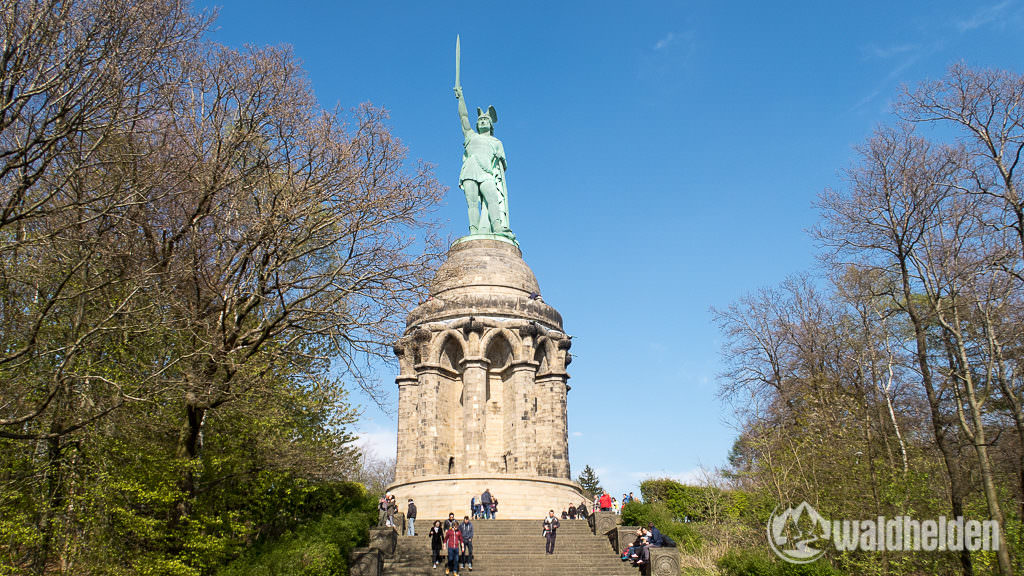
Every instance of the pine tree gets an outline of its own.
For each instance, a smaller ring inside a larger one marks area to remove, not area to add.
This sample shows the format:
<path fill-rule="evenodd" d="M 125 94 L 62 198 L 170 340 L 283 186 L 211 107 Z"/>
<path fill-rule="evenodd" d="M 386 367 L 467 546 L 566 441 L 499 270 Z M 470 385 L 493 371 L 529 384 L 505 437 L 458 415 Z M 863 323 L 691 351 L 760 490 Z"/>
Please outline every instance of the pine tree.
<path fill-rule="evenodd" d="M 595 471 L 587 464 L 576 480 L 583 490 L 586 495 L 590 498 L 603 493 L 604 491 L 600 484 L 600 481 Z"/>

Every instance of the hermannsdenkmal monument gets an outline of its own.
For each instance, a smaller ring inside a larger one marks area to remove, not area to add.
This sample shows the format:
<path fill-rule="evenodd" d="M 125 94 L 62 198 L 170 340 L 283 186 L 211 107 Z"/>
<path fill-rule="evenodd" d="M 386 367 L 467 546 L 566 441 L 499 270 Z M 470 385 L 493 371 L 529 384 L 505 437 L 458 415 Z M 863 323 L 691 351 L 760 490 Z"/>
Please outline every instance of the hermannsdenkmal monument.
<path fill-rule="evenodd" d="M 455 96 L 463 137 L 463 161 L 458 183 L 466 195 L 470 234 L 455 241 L 430 287 L 430 298 L 408 315 L 406 330 L 394 348 L 400 364 L 397 464 L 394 484 L 388 488 L 401 502 L 414 498 L 421 518 L 445 518 L 451 510 L 460 516 L 468 512 L 470 499 L 488 489 L 499 500 L 498 515 L 502 518 L 541 519 L 552 508 L 560 509 L 584 499 L 580 487 L 571 480 L 568 455 L 567 402 L 571 339 L 564 331 L 560 313 L 542 300 L 538 280 L 525 262 L 509 223 L 507 165 L 504 148 L 493 132 L 498 116 L 493 106 L 478 110 L 474 131 L 459 80 L 459 48 L 457 43 Z"/>

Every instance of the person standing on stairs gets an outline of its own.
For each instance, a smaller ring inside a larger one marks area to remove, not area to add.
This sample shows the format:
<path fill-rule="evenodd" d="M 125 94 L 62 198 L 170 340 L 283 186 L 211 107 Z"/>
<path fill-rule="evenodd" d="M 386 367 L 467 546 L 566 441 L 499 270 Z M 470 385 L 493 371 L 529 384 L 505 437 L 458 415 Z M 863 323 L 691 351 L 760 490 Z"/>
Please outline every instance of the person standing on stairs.
<path fill-rule="evenodd" d="M 463 569 L 467 566 L 470 571 L 473 571 L 473 545 L 474 527 L 469 516 L 464 516 L 464 520 L 460 527 L 463 545 L 463 551 L 460 555 L 460 559 Z"/>
<path fill-rule="evenodd" d="M 462 542 L 462 538 L 458 523 L 456 520 L 446 531 L 444 535 L 444 540 L 447 551 L 447 562 L 446 575 L 458 576 L 459 562 L 459 552 Z"/>
<path fill-rule="evenodd" d="M 408 508 L 406 517 L 408 522 L 408 536 L 415 536 L 414 522 L 415 522 L 417 510 L 414 502 L 412 498 L 408 498 Z"/>
<path fill-rule="evenodd" d="M 442 546 L 443 532 L 440 520 L 436 520 L 428 533 L 431 540 L 431 544 L 433 564 L 433 568 L 436 568 L 440 562 L 440 554 Z"/>
<path fill-rule="evenodd" d="M 485 519 L 489 519 L 493 517 L 491 508 L 492 504 L 492 496 L 488 487 L 481 496 L 481 503 L 483 511 L 484 516 L 482 517 Z"/>
<path fill-rule="evenodd" d="M 544 519 L 543 526 L 543 534 L 546 540 L 545 548 L 546 554 L 553 554 L 555 545 L 556 536 L 556 532 L 560 525 L 558 518 L 555 515 L 553 510 L 549 510 L 549 515 Z"/>

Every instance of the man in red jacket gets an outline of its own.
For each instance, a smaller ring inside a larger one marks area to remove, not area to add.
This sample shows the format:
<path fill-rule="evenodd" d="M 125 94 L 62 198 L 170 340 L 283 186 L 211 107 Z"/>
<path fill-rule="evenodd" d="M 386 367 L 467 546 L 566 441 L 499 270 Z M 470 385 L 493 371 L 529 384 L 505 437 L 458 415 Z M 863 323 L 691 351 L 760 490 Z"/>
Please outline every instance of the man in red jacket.
<path fill-rule="evenodd" d="M 458 522 L 454 521 L 452 525 L 447 529 L 444 535 L 444 541 L 447 548 L 447 561 L 446 574 L 450 574 L 458 576 L 459 558 L 459 550 L 463 541 Z"/>
<path fill-rule="evenodd" d="M 602 511 L 609 511 L 612 509 L 611 496 L 606 492 L 602 494 L 599 500 L 599 505 Z"/>

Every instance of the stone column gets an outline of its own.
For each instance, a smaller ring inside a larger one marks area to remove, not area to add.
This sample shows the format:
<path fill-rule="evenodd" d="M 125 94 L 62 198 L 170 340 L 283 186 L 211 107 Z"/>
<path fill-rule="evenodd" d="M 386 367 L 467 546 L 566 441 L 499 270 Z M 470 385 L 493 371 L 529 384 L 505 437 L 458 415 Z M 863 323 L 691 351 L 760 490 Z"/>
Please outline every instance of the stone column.
<path fill-rule="evenodd" d="M 560 408 L 557 403 L 555 388 L 559 381 L 559 376 L 549 374 L 535 378 L 535 396 L 537 400 L 536 449 L 538 474 L 544 476 L 557 476 L 557 468 L 554 456 L 556 448 L 560 447 L 558 436 L 560 428 L 558 422 L 561 412 Z"/>
<path fill-rule="evenodd" d="M 423 435 L 419 427 L 420 423 L 417 416 L 419 400 L 419 383 L 416 375 L 400 375 L 395 379 L 399 389 L 399 407 L 397 436 L 398 441 L 395 476 L 396 480 L 404 480 L 412 477 L 416 465 L 415 458 L 419 451 L 416 444 Z"/>
<path fill-rule="evenodd" d="M 486 468 L 484 459 L 485 423 L 484 413 L 485 407 L 485 392 L 487 373 L 490 363 L 486 358 L 479 356 L 465 358 L 462 362 L 463 394 L 463 433 L 464 449 L 462 453 L 463 463 L 456 462 L 456 470 L 462 473 L 472 473 L 485 472 Z"/>
<path fill-rule="evenodd" d="M 554 393 L 554 411 L 556 415 L 554 430 L 554 441 L 552 445 L 552 456 L 555 462 L 555 475 L 561 478 L 570 479 L 568 447 L 567 404 L 567 394 L 568 386 L 566 382 L 567 376 L 563 374 L 557 380 L 552 382 Z"/>
<path fill-rule="evenodd" d="M 426 367 L 422 366 L 417 366 L 419 401 L 417 419 L 420 436 L 412 440 L 417 447 L 414 459 L 414 469 L 416 474 L 434 475 L 443 473 L 440 460 L 442 457 L 439 453 L 439 435 L 437 410 L 440 379 L 438 368 Z"/>
<path fill-rule="evenodd" d="M 536 415 L 533 411 L 533 400 L 536 396 L 536 388 L 534 384 L 538 363 L 531 361 L 516 362 L 511 367 L 512 375 L 510 384 L 513 388 L 513 405 L 505 408 L 512 411 L 513 424 L 512 457 L 514 464 L 511 468 L 516 473 L 526 473 L 532 475 L 537 474 L 535 449 L 537 440 L 537 420 Z"/>

